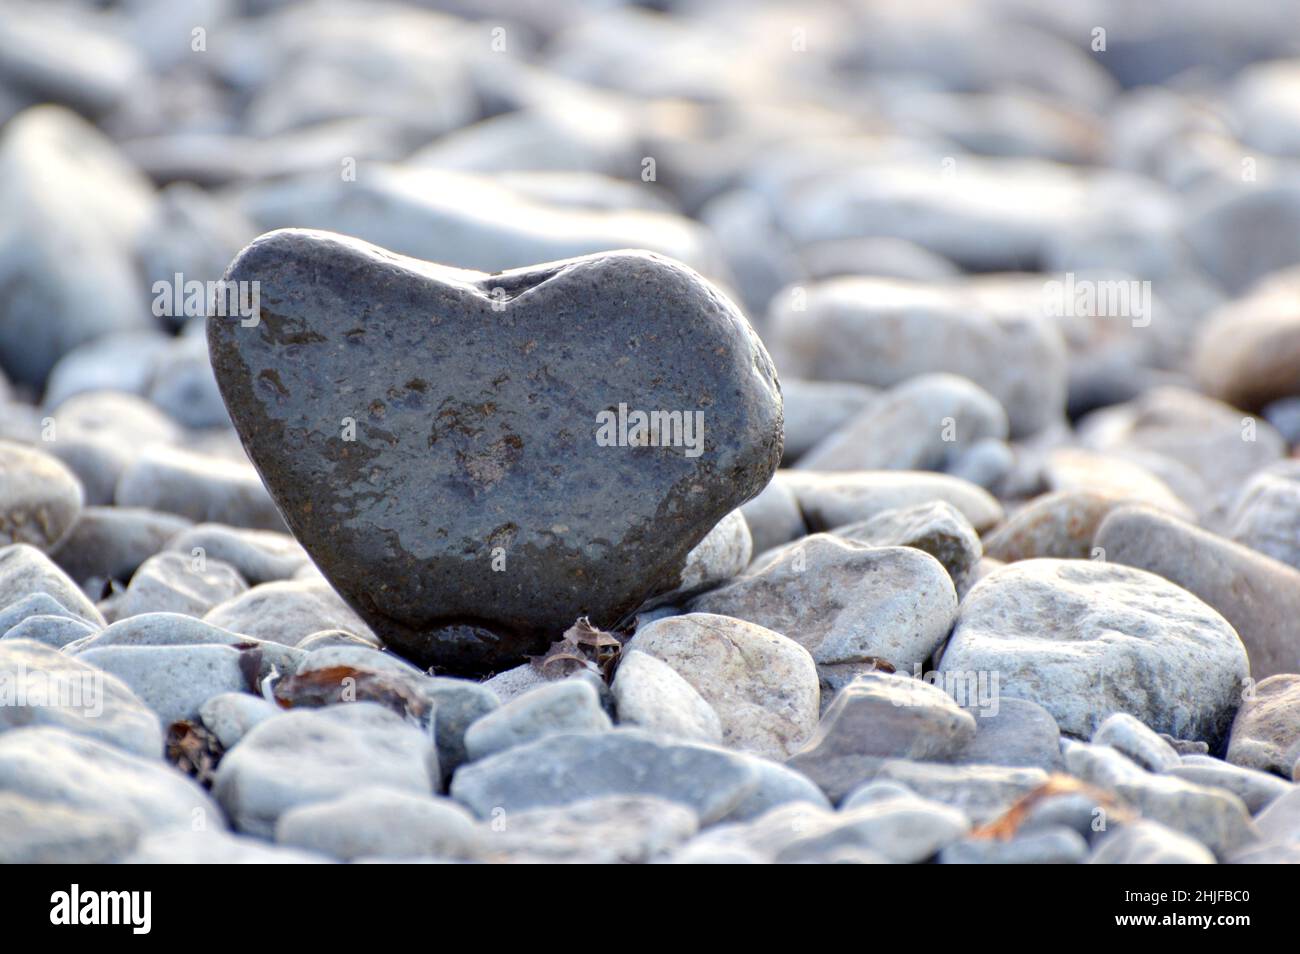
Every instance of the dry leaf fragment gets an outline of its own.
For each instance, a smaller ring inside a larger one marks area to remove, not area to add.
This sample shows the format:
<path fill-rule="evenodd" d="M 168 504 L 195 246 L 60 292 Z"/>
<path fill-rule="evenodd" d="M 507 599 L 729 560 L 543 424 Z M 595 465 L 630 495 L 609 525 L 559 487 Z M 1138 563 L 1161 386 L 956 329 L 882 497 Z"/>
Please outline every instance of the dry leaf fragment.
<path fill-rule="evenodd" d="M 531 665 L 546 678 L 552 680 L 561 679 L 585 669 L 598 673 L 607 683 L 611 678 L 622 650 L 622 643 L 615 635 L 595 627 L 586 616 L 579 618 L 564 634 L 563 638 L 551 644 L 545 655 L 529 657 Z"/>
<path fill-rule="evenodd" d="M 211 787 L 215 770 L 225 751 L 217 737 L 199 724 L 188 720 L 183 720 L 174 723 L 169 727 L 165 747 L 166 758 L 179 769 L 192 777 L 207 789 Z"/>
<path fill-rule="evenodd" d="M 288 676 L 278 681 L 273 690 L 275 701 L 284 708 L 305 707 L 319 707 L 343 702 L 368 701 L 376 702 L 402 716 L 419 721 L 429 713 L 430 704 L 426 698 L 390 674 L 341 665 Z"/>
<path fill-rule="evenodd" d="M 1067 775 L 1057 773 L 1052 775 L 1040 786 L 1022 796 L 1000 817 L 972 831 L 969 837 L 979 839 L 1008 840 L 1014 837 L 1033 807 L 1053 796 L 1077 793 L 1092 799 L 1097 807 L 1105 809 L 1109 817 L 1121 821 L 1129 815 L 1128 810 L 1108 792 Z"/>

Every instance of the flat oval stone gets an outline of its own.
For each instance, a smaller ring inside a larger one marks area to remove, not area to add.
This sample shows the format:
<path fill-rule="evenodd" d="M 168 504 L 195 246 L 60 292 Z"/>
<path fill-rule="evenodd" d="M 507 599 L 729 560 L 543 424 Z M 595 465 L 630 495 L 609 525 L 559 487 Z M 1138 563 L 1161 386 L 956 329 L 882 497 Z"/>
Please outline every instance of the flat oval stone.
<path fill-rule="evenodd" d="M 243 443 L 291 529 L 332 584 L 390 646 L 422 664 L 460 673 L 504 668 L 541 649 L 582 615 L 611 626 L 649 597 L 677 587 L 687 554 L 723 516 L 767 484 L 781 455 L 782 404 L 771 361 L 742 315 L 714 288 L 685 266 L 644 251 L 612 252 L 490 275 L 437 266 L 330 233 L 285 229 L 264 235 L 240 253 L 226 273 L 228 282 L 259 282 L 260 320 L 211 316 L 208 331 L 212 361 L 223 396 Z M 668 412 L 643 423 L 635 413 Z"/>

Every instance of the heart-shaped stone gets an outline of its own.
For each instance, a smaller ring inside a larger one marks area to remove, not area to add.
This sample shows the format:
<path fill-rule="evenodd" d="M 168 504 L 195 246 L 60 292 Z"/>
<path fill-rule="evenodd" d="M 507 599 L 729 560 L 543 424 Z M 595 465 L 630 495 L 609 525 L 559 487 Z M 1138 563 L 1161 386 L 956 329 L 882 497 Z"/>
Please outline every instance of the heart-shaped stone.
<path fill-rule="evenodd" d="M 686 266 L 646 252 L 610 252 L 491 275 L 432 265 L 331 233 L 287 229 L 263 235 L 239 254 L 224 277 L 259 313 L 214 315 L 207 321 L 210 355 L 223 396 L 242 441 L 293 532 L 333 585 L 391 647 L 420 663 L 456 673 L 500 669 L 542 649 L 582 614 L 611 627 L 650 596 L 676 587 L 688 551 L 727 513 L 767 484 L 781 455 L 782 407 L 773 365 L 747 321 L 724 296 Z"/>

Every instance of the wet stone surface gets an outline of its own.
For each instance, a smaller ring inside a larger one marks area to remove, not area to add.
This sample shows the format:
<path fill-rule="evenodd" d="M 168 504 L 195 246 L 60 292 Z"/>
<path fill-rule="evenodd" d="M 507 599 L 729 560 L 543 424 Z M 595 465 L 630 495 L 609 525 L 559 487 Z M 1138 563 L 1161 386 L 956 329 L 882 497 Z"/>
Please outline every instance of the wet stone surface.
<path fill-rule="evenodd" d="M 487 670 L 537 651 L 581 615 L 611 626 L 646 597 L 676 586 L 686 554 L 726 512 L 763 488 L 781 456 L 781 404 L 773 370 L 760 343 L 736 309 L 689 269 L 647 253 L 610 253 L 491 276 L 438 268 L 336 235 L 282 230 L 249 245 L 228 270 L 227 280 L 261 282 L 261 322 L 249 328 L 237 317 L 209 319 L 209 343 L 219 384 L 243 442 L 291 528 L 326 575 L 389 645 L 421 663 L 453 671 Z M 622 446 L 621 408 L 683 412 L 680 446 Z"/>

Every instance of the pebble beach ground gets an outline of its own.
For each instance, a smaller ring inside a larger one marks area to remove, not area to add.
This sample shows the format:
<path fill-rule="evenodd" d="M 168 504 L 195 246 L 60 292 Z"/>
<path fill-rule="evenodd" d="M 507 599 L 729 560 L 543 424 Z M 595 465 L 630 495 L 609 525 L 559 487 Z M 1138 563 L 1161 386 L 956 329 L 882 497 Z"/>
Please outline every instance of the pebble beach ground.
<path fill-rule="evenodd" d="M 1273 0 L 1158 2 L 594 3 L 137 0 L 97 3 L 0 1 L 0 862 L 1223 863 L 1300 863 L 1300 19 Z"/>

